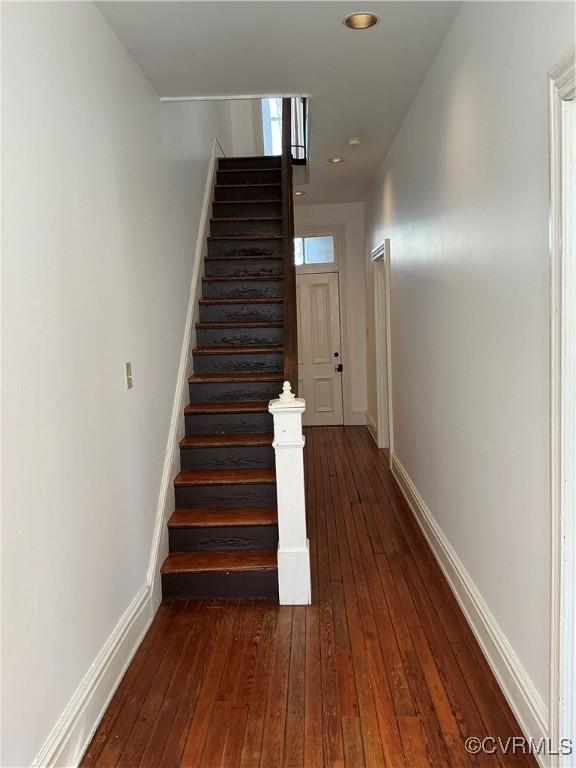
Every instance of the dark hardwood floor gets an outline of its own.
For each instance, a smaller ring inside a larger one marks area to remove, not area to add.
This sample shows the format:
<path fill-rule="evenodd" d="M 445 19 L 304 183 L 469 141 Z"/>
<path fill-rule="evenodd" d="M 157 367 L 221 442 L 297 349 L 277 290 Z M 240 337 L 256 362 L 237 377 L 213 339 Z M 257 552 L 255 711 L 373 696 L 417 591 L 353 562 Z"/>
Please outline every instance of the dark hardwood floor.
<path fill-rule="evenodd" d="M 384 455 L 376 449 L 365 427 L 308 428 L 305 452 L 309 533 L 312 553 L 314 605 L 307 607 L 281 607 L 264 601 L 243 603 L 212 601 L 164 603 L 126 673 L 80 765 L 85 766 L 247 768 L 344 766 L 465 768 L 469 766 L 535 766 L 533 759 L 523 755 L 468 755 L 463 742 L 469 736 L 505 737 L 522 734 L 449 588 L 390 475 Z"/>

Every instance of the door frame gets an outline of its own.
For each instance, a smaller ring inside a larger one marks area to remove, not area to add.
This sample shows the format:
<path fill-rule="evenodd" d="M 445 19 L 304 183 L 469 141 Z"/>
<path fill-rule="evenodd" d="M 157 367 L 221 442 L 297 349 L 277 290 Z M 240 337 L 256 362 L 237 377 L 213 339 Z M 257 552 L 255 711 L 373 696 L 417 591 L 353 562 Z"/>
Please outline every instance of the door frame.
<path fill-rule="evenodd" d="M 336 272 L 338 276 L 339 307 L 341 355 L 340 359 L 344 367 L 342 373 L 343 425 L 353 425 L 351 379 L 348 366 L 350 345 L 349 330 L 349 325 L 345 308 L 347 307 L 347 261 L 345 251 L 345 222 L 337 222 L 324 225 L 306 225 L 298 226 L 295 230 L 294 237 L 304 237 L 329 235 L 334 238 L 335 264 L 318 265 L 303 267 L 296 267 L 296 277 L 300 274 L 316 274 L 330 272 Z"/>
<path fill-rule="evenodd" d="M 374 330 L 377 408 L 376 441 L 379 449 L 388 449 L 390 462 L 394 451 L 392 367 L 391 354 L 391 283 L 390 240 L 386 239 L 382 244 L 372 251 L 374 302 Z"/>
<path fill-rule="evenodd" d="M 574 608 L 576 597 L 576 265 L 576 227 L 570 213 L 576 205 L 576 101 L 576 53 L 573 48 L 549 73 L 550 163 L 550 200 L 551 301 L 550 342 L 550 489 L 551 511 L 551 620 L 549 734 L 554 744 L 559 745 L 561 738 L 576 738 L 576 612 Z M 573 756 L 560 757 L 560 765 L 568 765 Z"/>

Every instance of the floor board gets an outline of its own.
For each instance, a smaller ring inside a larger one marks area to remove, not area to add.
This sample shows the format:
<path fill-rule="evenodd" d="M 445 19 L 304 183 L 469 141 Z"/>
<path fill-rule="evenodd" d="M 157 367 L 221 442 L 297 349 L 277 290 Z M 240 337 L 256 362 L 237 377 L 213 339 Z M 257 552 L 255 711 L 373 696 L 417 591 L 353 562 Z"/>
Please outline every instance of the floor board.
<path fill-rule="evenodd" d="M 193 768 L 466 768 L 470 766 L 536 766 L 535 760 L 523 755 L 468 755 L 463 744 L 468 736 L 510 737 L 522 734 L 441 572 L 389 472 L 384 454 L 376 449 L 365 427 L 325 427 L 306 429 L 305 468 L 308 524 L 312 562 L 313 606 L 281 607 L 265 602 L 200 601 L 163 604 L 113 698 L 80 764 L 85 768 Z"/>

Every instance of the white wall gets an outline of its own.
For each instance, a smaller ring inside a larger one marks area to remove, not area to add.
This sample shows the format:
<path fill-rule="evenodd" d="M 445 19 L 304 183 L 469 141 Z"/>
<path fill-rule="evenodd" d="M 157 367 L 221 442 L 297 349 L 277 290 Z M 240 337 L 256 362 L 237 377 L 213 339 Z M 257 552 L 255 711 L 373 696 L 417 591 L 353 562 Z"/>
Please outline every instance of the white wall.
<path fill-rule="evenodd" d="M 343 232 L 343 259 L 340 265 L 340 273 L 344 278 L 344 291 L 341 283 L 341 316 L 345 314 L 342 331 L 347 334 L 348 357 L 343 356 L 345 371 L 343 382 L 344 388 L 344 408 L 349 410 L 347 423 L 364 424 L 366 413 L 366 325 L 365 302 L 366 293 L 365 278 L 365 235 L 364 202 L 351 203 L 323 204 L 296 204 L 295 209 L 295 234 L 311 232 L 318 228 L 332 229 Z"/>
<path fill-rule="evenodd" d="M 233 154 L 238 157 L 260 155 L 264 153 L 263 146 L 260 99 L 236 99 L 228 101 L 232 130 Z"/>
<path fill-rule="evenodd" d="M 189 292 L 193 250 L 209 158 L 215 136 L 231 152 L 230 118 L 225 102 L 163 105 L 91 3 L 3 3 L 3 413 L 3 533 L 2 537 L 3 613 L 3 766 L 29 766 L 125 610 L 145 582 Z M 129 392 L 124 388 L 123 365 L 132 360 L 135 387 Z"/>
<path fill-rule="evenodd" d="M 390 236 L 392 259 L 392 355 L 395 452 L 465 567 L 546 706 L 549 692 L 550 526 L 549 481 L 549 361 L 548 138 L 547 71 L 573 42 L 573 7 L 569 3 L 464 3 L 378 175 L 374 190 L 370 248 Z"/>

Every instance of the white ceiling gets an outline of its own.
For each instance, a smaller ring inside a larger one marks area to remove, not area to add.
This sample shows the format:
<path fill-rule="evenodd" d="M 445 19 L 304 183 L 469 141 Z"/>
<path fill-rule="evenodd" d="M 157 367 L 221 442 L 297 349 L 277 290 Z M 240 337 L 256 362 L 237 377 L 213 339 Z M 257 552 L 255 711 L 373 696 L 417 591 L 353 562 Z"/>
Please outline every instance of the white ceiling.
<path fill-rule="evenodd" d="M 310 137 L 311 155 L 310 181 L 303 203 L 361 200 L 365 189 L 400 126 L 458 10 L 460 2 L 337 2 L 254 1 L 212 2 L 128 1 L 98 3 L 100 10 L 161 97 L 306 94 L 310 96 L 311 133 Z M 373 12 L 380 17 L 379 25 L 364 31 L 349 30 L 341 22 L 346 15 L 357 10 Z M 346 161 L 338 166 L 327 165 L 327 156 L 342 155 Z M 347 139 L 358 136 L 364 140 L 360 147 L 348 147 Z"/>

